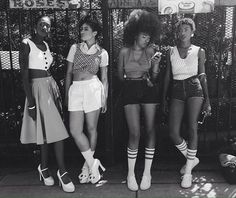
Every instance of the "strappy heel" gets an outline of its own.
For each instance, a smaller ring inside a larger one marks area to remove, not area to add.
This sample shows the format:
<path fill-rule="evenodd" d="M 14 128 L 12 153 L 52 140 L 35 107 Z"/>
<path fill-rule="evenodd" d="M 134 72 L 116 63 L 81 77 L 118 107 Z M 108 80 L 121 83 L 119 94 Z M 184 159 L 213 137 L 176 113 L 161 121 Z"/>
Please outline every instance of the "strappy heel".
<path fill-rule="evenodd" d="M 89 181 L 93 184 L 97 183 L 101 178 L 102 177 L 100 173 L 99 168 L 101 168 L 103 172 L 106 170 L 102 165 L 100 161 L 101 160 L 95 159 L 93 164 L 91 170 L 90 169 Z"/>
<path fill-rule="evenodd" d="M 67 174 L 68 174 L 68 172 L 64 172 L 61 176 L 58 169 L 57 173 L 57 176 L 59 180 L 59 186 L 62 187 L 63 191 L 66 192 L 73 192 L 75 191 L 75 187 L 73 183 L 71 182 L 70 182 L 66 184 L 63 182 L 62 177 Z"/>
<path fill-rule="evenodd" d="M 88 183 L 89 181 L 89 168 L 87 163 L 85 162 L 81 170 L 81 172 L 78 177 L 79 179 L 79 181 L 82 185 L 84 183 Z"/>
<path fill-rule="evenodd" d="M 38 169 L 37 167 L 39 174 L 39 180 L 42 181 L 43 180 L 45 186 L 50 186 L 54 185 L 54 181 L 53 177 L 49 176 L 50 177 L 45 178 L 42 172 L 45 171 L 49 170 L 47 169 L 49 168 L 41 169 L 41 164 L 39 164 Z"/>

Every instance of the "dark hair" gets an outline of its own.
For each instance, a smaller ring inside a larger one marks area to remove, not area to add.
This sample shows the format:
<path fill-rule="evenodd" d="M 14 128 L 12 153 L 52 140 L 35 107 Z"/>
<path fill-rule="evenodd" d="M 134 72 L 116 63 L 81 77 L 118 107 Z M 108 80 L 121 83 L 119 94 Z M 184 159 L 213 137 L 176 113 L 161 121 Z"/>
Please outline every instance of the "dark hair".
<path fill-rule="evenodd" d="M 196 29 L 195 24 L 193 20 L 194 19 L 188 18 L 183 18 L 181 19 L 177 22 L 175 26 L 176 26 L 176 31 L 178 31 L 180 26 L 186 24 L 184 25 L 189 25 L 191 27 L 192 31 L 195 31 Z"/>
<path fill-rule="evenodd" d="M 97 31 L 96 39 L 98 39 L 98 38 L 101 34 L 102 29 L 101 26 L 101 25 L 98 20 L 95 12 L 88 12 L 90 13 L 86 13 L 84 14 L 79 22 L 79 27 L 80 29 L 82 25 L 85 24 L 89 25 L 91 27 L 92 31 Z"/>
<path fill-rule="evenodd" d="M 158 18 L 159 17 L 147 11 L 143 10 L 133 10 L 135 11 L 131 12 L 129 17 L 125 24 L 124 31 L 124 43 L 129 46 L 131 46 L 133 45 L 135 40 L 140 33 L 147 33 L 150 37 L 150 42 L 152 42 L 159 38 L 160 30 L 160 23 Z"/>

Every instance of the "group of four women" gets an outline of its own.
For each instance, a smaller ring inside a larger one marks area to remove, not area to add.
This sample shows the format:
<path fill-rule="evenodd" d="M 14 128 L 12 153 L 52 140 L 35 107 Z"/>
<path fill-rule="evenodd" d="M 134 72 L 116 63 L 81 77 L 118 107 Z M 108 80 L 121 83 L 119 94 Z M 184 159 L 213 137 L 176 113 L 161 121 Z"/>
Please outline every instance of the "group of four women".
<path fill-rule="evenodd" d="M 143 111 L 146 131 L 145 158 L 145 164 L 140 189 L 145 190 L 151 187 L 151 168 L 155 150 L 155 139 L 156 105 L 161 102 L 163 111 L 167 110 L 166 97 L 171 78 L 173 79 L 169 112 L 169 122 L 170 136 L 176 146 L 186 158 L 186 164 L 181 170 L 183 177 L 181 186 L 185 188 L 191 187 L 192 181 L 192 168 L 198 164 L 200 160 L 196 157 L 197 147 L 197 119 L 202 110 L 209 116 L 211 110 L 207 88 L 204 64 L 205 58 L 204 50 L 192 44 L 190 40 L 195 30 L 195 25 L 192 19 L 186 18 L 179 21 L 176 26 L 177 34 L 177 45 L 168 51 L 166 73 L 164 81 L 164 87 L 161 101 L 158 89 L 157 77 L 160 70 L 159 64 L 161 59 L 161 54 L 150 45 L 159 34 L 160 28 L 158 18 L 145 10 L 135 10 L 130 15 L 124 29 L 124 40 L 125 46 L 120 51 L 118 65 L 118 75 L 124 86 L 122 98 L 124 109 L 129 131 L 129 137 L 127 149 L 128 163 L 127 185 L 130 190 L 135 191 L 139 189 L 135 175 L 135 165 L 138 152 L 140 135 L 140 112 Z M 65 192 L 75 192 L 75 187 L 65 167 L 63 140 L 69 137 L 62 119 L 62 104 L 59 90 L 50 73 L 50 66 L 53 60 L 48 45 L 44 40 L 50 31 L 51 22 L 49 17 L 45 16 L 39 18 L 35 28 L 35 35 L 31 38 L 24 39 L 21 45 L 19 57 L 26 99 L 21 134 L 21 140 L 22 144 L 35 143 L 41 146 L 41 162 L 38 167 L 39 177 L 47 187 L 54 185 L 54 180 L 48 169 L 48 144 L 53 143 L 58 167 L 57 175 L 59 182 Z M 78 177 L 81 183 L 96 183 L 102 178 L 98 168 L 105 170 L 99 159 L 94 158 L 97 140 L 97 125 L 100 112 L 105 113 L 107 108 L 108 86 L 107 72 L 108 68 L 108 52 L 97 44 L 97 38 L 101 32 L 101 28 L 95 15 L 90 14 L 83 17 L 79 24 L 80 29 L 81 43 L 72 45 L 67 56 L 67 71 L 65 81 L 65 104 L 68 108 L 69 114 L 69 127 L 71 135 L 85 160 L 82 170 Z M 185 108 L 188 114 L 187 119 L 189 137 L 188 144 L 180 135 L 180 128 Z M 83 132 L 86 121 L 87 135 Z M 101 74 L 101 81 L 97 76 L 99 69 Z"/>

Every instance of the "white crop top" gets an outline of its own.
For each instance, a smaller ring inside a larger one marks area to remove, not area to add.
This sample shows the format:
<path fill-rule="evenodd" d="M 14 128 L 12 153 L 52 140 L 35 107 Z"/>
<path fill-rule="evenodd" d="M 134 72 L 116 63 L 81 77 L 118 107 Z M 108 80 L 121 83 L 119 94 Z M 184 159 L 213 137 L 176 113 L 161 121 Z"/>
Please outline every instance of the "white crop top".
<path fill-rule="evenodd" d="M 187 55 L 187 57 L 183 59 L 180 56 L 177 46 L 171 48 L 170 55 L 170 59 L 172 67 L 173 79 L 178 80 L 182 80 L 186 79 L 190 77 L 198 74 L 198 54 L 200 47 L 193 45 L 191 45 L 188 50 Z"/>
<path fill-rule="evenodd" d="M 38 48 L 35 44 L 34 42 L 29 39 L 24 39 L 23 41 L 24 43 L 28 43 L 30 47 L 29 60 L 28 66 L 29 64 L 29 69 L 33 69 L 48 70 L 53 61 L 53 58 L 49 49 L 49 47 L 47 43 L 45 41 L 44 43 L 46 46 L 46 51 L 43 51 Z"/>

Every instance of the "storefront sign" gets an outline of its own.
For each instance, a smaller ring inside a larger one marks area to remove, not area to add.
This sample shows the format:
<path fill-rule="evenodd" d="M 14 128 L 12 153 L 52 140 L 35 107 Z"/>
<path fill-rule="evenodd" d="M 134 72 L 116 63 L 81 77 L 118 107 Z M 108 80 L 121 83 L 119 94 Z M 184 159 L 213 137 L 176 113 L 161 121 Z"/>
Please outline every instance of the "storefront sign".
<path fill-rule="evenodd" d="M 43 8 L 47 9 L 54 8 L 52 9 L 58 8 L 63 9 L 70 8 L 74 9 L 79 8 L 82 6 L 82 1 L 78 0 L 9 0 L 10 6 L 10 8 L 21 8 L 26 9 L 37 8 L 41 9 Z"/>
<path fill-rule="evenodd" d="M 108 0 L 108 7 L 111 8 L 136 8 L 153 7 L 157 7 L 158 5 L 158 0 Z"/>
<path fill-rule="evenodd" d="M 183 13 L 192 13 L 190 14 L 197 13 L 206 13 L 211 12 L 214 10 L 214 6 L 215 0 L 159 0 L 158 8 L 159 10 L 159 14 L 164 14 Z"/>

